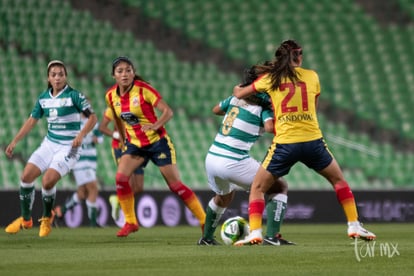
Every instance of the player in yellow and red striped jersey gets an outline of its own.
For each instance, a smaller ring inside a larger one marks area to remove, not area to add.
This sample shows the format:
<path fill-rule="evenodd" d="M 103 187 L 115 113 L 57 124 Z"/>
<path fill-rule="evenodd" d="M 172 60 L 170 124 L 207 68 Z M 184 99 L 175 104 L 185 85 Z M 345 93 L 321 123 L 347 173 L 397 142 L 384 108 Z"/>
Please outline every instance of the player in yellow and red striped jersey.
<path fill-rule="evenodd" d="M 112 110 L 116 124 L 120 134 L 120 141 L 123 142 L 124 150 L 122 156 L 119 161 L 116 176 L 116 190 L 120 204 L 125 216 L 125 225 L 116 235 L 120 237 L 128 236 L 132 232 L 137 231 L 139 227 L 134 208 L 135 201 L 134 196 L 128 181 L 134 170 L 149 160 L 159 167 L 160 171 L 167 183 L 169 189 L 180 197 L 188 208 L 199 221 L 202 227 L 206 216 L 203 207 L 194 192 L 181 181 L 176 163 L 176 154 L 174 146 L 164 126 L 172 118 L 173 113 L 170 107 L 162 98 L 158 91 L 136 74 L 132 61 L 126 57 L 119 57 L 112 62 L 112 74 L 117 83 L 107 90 L 105 98 L 107 104 Z M 161 113 L 159 117 L 155 114 L 155 109 Z"/>
<path fill-rule="evenodd" d="M 337 198 L 343 209 L 348 222 L 348 236 L 354 238 L 359 237 L 366 240 L 374 240 L 376 236 L 362 227 L 358 219 L 358 214 L 353 194 L 338 164 L 325 143 L 317 119 L 317 101 L 320 94 L 320 87 L 319 78 L 316 72 L 302 67 L 302 48 L 296 41 L 288 40 L 282 43 L 275 52 L 275 59 L 268 71 L 250 85 L 245 87 L 235 86 L 233 93 L 237 98 L 245 98 L 257 92 L 266 92 L 271 98 L 275 117 L 274 124 L 276 132 L 273 141 L 253 182 L 249 199 L 249 220 L 251 232 L 246 239 L 238 241 L 235 245 L 253 244 L 262 243 L 262 215 L 264 208 L 264 193 L 274 184 L 274 180 L 287 174 L 296 162 L 302 162 L 326 178 L 335 190 Z"/>
<path fill-rule="evenodd" d="M 99 125 L 100 132 L 112 138 L 112 155 L 116 166 L 122 155 L 122 151 L 119 139 L 120 139 L 120 135 L 115 125 L 112 130 L 107 126 L 114 121 L 114 116 L 112 111 L 109 107 L 104 112 L 103 117 Z M 147 164 L 143 164 L 135 170 L 130 178 L 130 184 L 134 194 L 137 195 L 143 191 L 144 175 L 144 168 Z M 109 201 L 111 205 L 111 215 L 115 222 L 119 219 L 119 211 L 120 207 L 118 198 L 116 194 L 114 194 L 109 196 Z"/>

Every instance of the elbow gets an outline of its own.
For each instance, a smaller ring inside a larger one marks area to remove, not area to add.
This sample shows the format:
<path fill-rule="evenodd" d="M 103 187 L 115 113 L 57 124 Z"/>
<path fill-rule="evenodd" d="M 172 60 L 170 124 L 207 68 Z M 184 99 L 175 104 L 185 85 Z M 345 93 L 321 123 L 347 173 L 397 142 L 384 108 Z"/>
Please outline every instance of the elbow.
<path fill-rule="evenodd" d="M 95 114 L 91 114 L 88 119 L 91 120 L 91 123 L 92 121 L 94 126 L 98 121 L 97 115 Z"/>
<path fill-rule="evenodd" d="M 264 125 L 265 132 L 270 133 L 274 133 L 274 121 L 272 120 L 268 120 Z"/>
<path fill-rule="evenodd" d="M 235 86 L 233 90 L 233 96 L 238 97 L 236 98 L 240 98 L 240 90 L 238 86 Z"/>
<path fill-rule="evenodd" d="M 223 115 L 226 113 L 222 110 L 221 110 L 220 106 L 218 104 L 213 107 L 212 112 L 216 115 Z"/>
<path fill-rule="evenodd" d="M 233 96 L 235 96 L 237 98 L 241 99 L 247 96 L 245 94 L 244 96 L 243 89 L 243 88 L 239 86 L 235 86 L 233 90 Z"/>
<path fill-rule="evenodd" d="M 270 133 L 274 133 L 274 127 L 272 126 L 268 127 L 265 127 L 265 132 Z"/>
<path fill-rule="evenodd" d="M 167 114 L 168 119 L 171 119 L 174 115 L 174 113 L 172 109 L 170 107 L 167 113 Z"/>

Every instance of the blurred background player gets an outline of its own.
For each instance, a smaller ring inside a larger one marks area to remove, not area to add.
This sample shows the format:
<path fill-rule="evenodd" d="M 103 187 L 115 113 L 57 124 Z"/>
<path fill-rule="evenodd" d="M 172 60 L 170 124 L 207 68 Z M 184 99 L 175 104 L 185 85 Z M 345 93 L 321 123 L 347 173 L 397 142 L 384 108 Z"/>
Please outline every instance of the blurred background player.
<path fill-rule="evenodd" d="M 114 117 L 113 113 L 110 108 L 106 108 L 102 119 L 99 125 L 99 131 L 104 134 L 112 138 L 112 155 L 114 159 L 116 166 L 122 154 L 121 144 L 119 140 L 120 136 L 119 132 L 116 127 L 115 123 L 112 131 L 108 126 L 112 121 L 113 123 Z M 146 162 L 144 164 L 136 169 L 131 176 L 129 182 L 133 192 L 136 195 L 143 191 L 144 175 L 144 169 Z M 116 194 L 112 194 L 114 195 L 110 195 L 109 200 L 111 207 L 111 216 L 115 221 L 119 219 L 119 214 L 120 206 L 118 198 Z"/>
<path fill-rule="evenodd" d="M 117 57 L 112 64 L 112 74 L 116 82 L 107 92 L 105 97 L 107 105 L 114 111 L 114 119 L 120 134 L 120 140 L 126 147 L 119 161 L 116 176 L 116 188 L 119 201 L 125 217 L 125 224 L 117 233 L 117 237 L 127 237 L 130 233 L 138 231 L 139 226 L 135 213 L 135 201 L 133 192 L 129 184 L 129 180 L 134 170 L 150 159 L 158 167 L 170 190 L 179 197 L 198 220 L 202 227 L 205 221 L 205 212 L 198 198 L 192 190 L 181 181 L 176 163 L 176 154 L 174 146 L 164 126 L 173 117 L 173 112 L 169 106 L 162 98 L 158 91 L 137 75 L 133 63 L 126 57 Z M 156 111 L 160 113 L 158 117 Z"/>
<path fill-rule="evenodd" d="M 239 189 L 249 191 L 255 175 L 261 164 L 249 155 L 250 149 L 264 132 L 273 133 L 273 112 L 269 101 L 269 97 L 265 94 L 251 96 L 245 99 L 241 99 L 231 96 L 214 106 L 213 113 L 217 115 L 224 115 L 221 126 L 209 150 L 205 160 L 206 171 L 209 185 L 216 195 L 210 200 L 206 209 L 206 220 L 202 238 L 198 241 L 198 245 L 215 245 L 219 244 L 214 238 L 215 231 L 222 216 L 234 197 L 235 191 Z M 267 215 L 267 230 L 264 245 L 291 245 L 295 244 L 281 238 L 280 228 L 287 206 L 287 182 L 280 177 L 277 189 L 268 190 Z M 253 67 L 245 72 L 243 83 L 247 85 L 257 78 L 256 68 Z"/>
<path fill-rule="evenodd" d="M 55 207 L 55 213 L 57 218 L 62 219 L 67 211 L 72 209 L 81 201 L 85 201 L 87 209 L 87 213 L 91 227 L 99 226 L 97 221 L 98 213 L 96 202 L 98 195 L 98 182 L 96 173 L 97 165 L 97 151 L 96 146 L 104 141 L 102 134 L 98 129 L 98 124 L 96 124 L 93 130 L 84 137 L 82 144 L 82 151 L 79 159 L 76 163 L 73 169 L 73 174 L 77 186 L 77 190 L 72 196 L 64 205 Z M 87 118 L 82 115 L 81 118 L 81 125 L 82 127 L 87 123 Z"/>
<path fill-rule="evenodd" d="M 238 85 L 234 87 L 233 95 L 241 99 L 245 98 L 260 92 L 266 92 L 271 98 L 275 119 L 274 125 L 276 132 L 272 143 L 253 181 L 249 198 L 249 214 L 250 234 L 246 239 L 238 241 L 234 245 L 255 244 L 262 243 L 262 216 L 264 208 L 264 195 L 274 183 L 274 181 L 287 174 L 295 163 L 300 162 L 311 168 L 326 178 L 335 190 L 337 198 L 343 209 L 348 222 L 348 236 L 354 238 L 359 237 L 366 240 L 372 240 L 376 238 L 375 234 L 364 229 L 358 220 L 358 214 L 353 194 L 337 162 L 328 149 L 319 126 L 317 118 L 317 104 L 320 93 L 319 77 L 315 71 L 302 68 L 303 49 L 296 41 L 288 40 L 281 43 L 275 53 L 275 59 L 262 77 L 257 78 L 251 85 L 242 87 Z"/>
<path fill-rule="evenodd" d="M 32 209 L 35 193 L 34 181 L 42 174 L 42 193 L 43 213 L 40 222 L 39 237 L 45 237 L 50 234 L 53 217 L 53 210 L 56 194 L 56 183 L 71 170 L 79 158 L 83 139 L 93 128 L 97 122 L 97 118 L 90 104 L 83 94 L 69 86 L 67 82 L 67 71 L 63 61 L 53 60 L 47 65 L 47 72 L 48 88 L 38 98 L 30 115 L 6 149 L 6 156 L 11 157 L 16 144 L 28 134 L 42 117 L 46 117 L 48 124 L 48 132 L 42 143 L 29 158 L 21 176 L 19 196 L 21 211 L 21 216 L 6 227 L 5 232 L 12 234 L 19 232 L 21 228 L 27 229 L 33 227 L 32 216 Z M 85 125 L 81 129 L 81 112 L 88 119 Z"/>

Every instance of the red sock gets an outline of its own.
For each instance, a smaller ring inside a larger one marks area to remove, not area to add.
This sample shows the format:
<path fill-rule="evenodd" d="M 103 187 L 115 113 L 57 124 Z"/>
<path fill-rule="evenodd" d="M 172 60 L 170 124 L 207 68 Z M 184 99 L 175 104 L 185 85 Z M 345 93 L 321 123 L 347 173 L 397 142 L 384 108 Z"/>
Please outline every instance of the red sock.
<path fill-rule="evenodd" d="M 201 226 L 205 223 L 205 219 L 206 215 L 204 210 L 199 200 L 195 194 L 190 188 L 185 185 L 180 181 L 176 182 L 169 185 L 169 187 L 171 191 L 179 196 L 187 207 L 199 221 Z"/>
<path fill-rule="evenodd" d="M 132 193 L 132 190 L 129 184 L 129 178 L 131 178 L 127 176 L 122 174 L 123 173 L 116 173 L 116 191 L 119 199 L 123 197 Z"/>
<path fill-rule="evenodd" d="M 116 173 L 116 188 L 117 194 L 122 211 L 123 211 L 126 223 L 133 224 L 138 224 L 138 223 L 135 212 L 135 200 L 134 195 L 131 188 L 129 184 L 129 177 L 120 173 Z"/>
<path fill-rule="evenodd" d="M 194 193 L 190 188 L 185 185 L 180 181 L 177 182 L 170 184 L 169 187 L 172 192 L 176 194 L 185 202 L 194 195 Z"/>
<path fill-rule="evenodd" d="M 262 227 L 262 217 L 265 206 L 265 201 L 262 199 L 252 201 L 249 205 L 249 218 L 250 230 L 254 230 L 261 229 Z"/>
<path fill-rule="evenodd" d="M 357 212 L 355 200 L 352 192 L 347 182 L 345 181 L 340 181 L 334 185 L 334 187 L 338 201 L 342 206 L 348 221 L 349 222 L 357 221 L 358 219 L 358 212 Z"/>

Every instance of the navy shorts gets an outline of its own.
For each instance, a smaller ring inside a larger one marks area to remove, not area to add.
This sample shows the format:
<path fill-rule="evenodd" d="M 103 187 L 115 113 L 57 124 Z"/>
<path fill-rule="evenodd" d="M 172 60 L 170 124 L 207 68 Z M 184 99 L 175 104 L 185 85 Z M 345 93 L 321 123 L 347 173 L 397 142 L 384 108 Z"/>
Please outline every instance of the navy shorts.
<path fill-rule="evenodd" d="M 142 156 L 145 160 L 144 165 L 150 160 L 159 167 L 162 166 L 176 163 L 175 149 L 171 141 L 167 135 L 158 141 L 153 144 L 143 147 L 138 147 L 128 141 L 126 143 L 126 149 L 122 154 L 128 154 L 136 156 Z"/>
<path fill-rule="evenodd" d="M 306 142 L 287 144 L 272 144 L 262 163 L 264 168 L 271 173 L 280 177 L 288 174 L 292 166 L 299 162 L 301 162 L 310 168 L 318 172 L 327 167 L 332 161 L 333 157 L 322 137 L 316 140 Z"/>
<path fill-rule="evenodd" d="M 114 147 L 112 150 L 114 159 L 115 159 L 116 164 L 118 164 L 119 160 L 123 153 L 121 148 L 114 149 Z M 133 173 L 133 174 L 137 174 L 140 175 L 144 174 L 144 169 L 146 166 L 148 162 L 148 160 L 145 160 L 143 164 L 136 169 L 135 170 Z"/>

